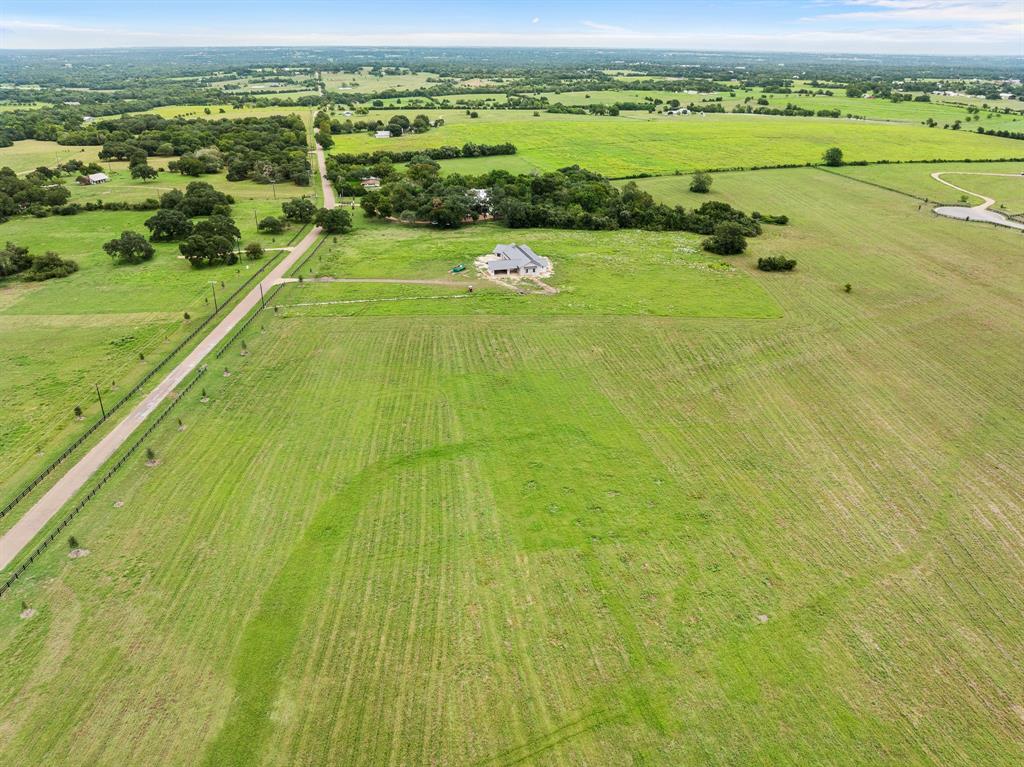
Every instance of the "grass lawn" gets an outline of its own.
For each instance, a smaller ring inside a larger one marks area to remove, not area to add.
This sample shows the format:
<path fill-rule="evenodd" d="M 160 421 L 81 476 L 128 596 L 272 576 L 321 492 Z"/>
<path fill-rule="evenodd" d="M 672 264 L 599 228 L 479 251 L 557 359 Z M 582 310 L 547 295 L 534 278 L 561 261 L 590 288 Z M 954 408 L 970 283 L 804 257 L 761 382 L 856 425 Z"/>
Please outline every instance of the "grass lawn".
<path fill-rule="evenodd" d="M 542 114 L 534 118 L 530 112 L 482 111 L 478 119 L 469 119 L 457 111 L 426 111 L 431 117 L 444 116 L 447 124 L 430 132 L 383 140 L 360 134 L 336 136 L 332 153 L 384 150 L 397 151 L 444 145 L 461 145 L 468 141 L 479 143 L 513 142 L 525 159 L 543 170 L 552 170 L 576 162 L 609 176 L 626 176 L 643 172 L 663 174 L 694 169 L 816 162 L 828 146 L 842 146 L 847 160 L 974 159 L 1013 158 L 1024 154 L 1021 142 L 958 131 L 945 131 L 918 126 L 841 120 L 732 115 L 669 117 L 660 116 L 647 119 Z"/>
<path fill-rule="evenodd" d="M 427 315 L 420 304 L 470 306 L 475 299 L 397 303 L 386 315 L 290 309 L 266 315 L 247 332 L 248 357 L 228 352 L 232 377 L 208 376 L 209 405 L 190 398 L 152 436 L 161 465 L 148 469 L 139 454 L 100 492 L 70 530 L 92 555 L 75 561 L 53 546 L 0 606 L 1 761 L 13 764 L 288 764 L 1009 765 L 1024 761 L 1020 551 L 1024 429 L 1018 382 L 1024 363 L 1024 269 L 1017 234 L 936 218 L 906 197 L 812 169 L 720 174 L 713 197 L 792 217 L 732 260 L 731 291 L 780 307 L 767 319 L 658 315 L 644 306 L 708 290 L 718 273 L 660 268 L 662 234 L 506 232 L 488 226 L 439 236 L 429 251 L 418 231 L 366 226 L 332 246 L 317 267 L 344 275 L 431 276 L 495 239 L 530 241 L 550 250 L 568 295 L 527 297 L 535 313 Z M 277 294 L 381 297 L 381 286 L 305 285 Z M 628 272 L 619 290 L 563 316 L 552 298 L 576 300 L 613 282 L 610 271 Z M 791 274 L 758 274 L 751 264 L 765 252 L 793 255 L 800 264 Z M 685 177 L 642 182 L 666 201 L 686 201 Z M 22 599 L 39 613 L 19 620 Z M 588 269 L 603 252 L 609 269 Z M 673 266 L 703 257 L 679 253 Z"/>
<path fill-rule="evenodd" d="M 554 275 L 547 281 L 562 292 L 552 296 L 519 296 L 509 291 L 490 291 L 479 300 L 448 302 L 412 302 L 406 308 L 412 312 L 472 314 L 639 315 L 717 317 L 779 317 L 779 306 L 749 276 L 700 249 L 700 237 L 688 233 L 600 232 L 549 230 L 512 230 L 493 224 L 480 224 L 449 232 L 370 221 L 350 235 L 324 245 L 304 269 L 303 276 L 448 279 L 486 287 L 473 267 L 473 260 L 501 242 L 522 242 L 554 261 Z M 457 275 L 450 274 L 450 269 L 461 263 L 470 268 Z M 310 285 L 305 293 L 314 293 L 322 286 Z M 379 307 L 390 312 L 398 307 Z"/>
<path fill-rule="evenodd" d="M 12 146 L 0 148 L 0 167 L 9 167 L 18 173 L 28 172 L 40 166 L 54 166 L 72 159 L 79 159 L 85 162 L 97 161 L 100 146 L 64 146 L 53 142 L 30 139 L 14 142 Z"/>

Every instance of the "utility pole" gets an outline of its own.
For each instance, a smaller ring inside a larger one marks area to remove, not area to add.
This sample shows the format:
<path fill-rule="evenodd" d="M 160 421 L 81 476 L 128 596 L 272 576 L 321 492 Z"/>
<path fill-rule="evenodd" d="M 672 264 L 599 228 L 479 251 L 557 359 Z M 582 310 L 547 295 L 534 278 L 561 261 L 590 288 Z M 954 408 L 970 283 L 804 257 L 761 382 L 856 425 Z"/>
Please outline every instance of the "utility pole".
<path fill-rule="evenodd" d="M 213 294 L 213 298 L 215 307 L 215 314 L 219 311 L 215 289 L 215 282 L 211 282 L 211 290 Z"/>
<path fill-rule="evenodd" d="M 98 387 L 98 383 L 94 383 L 94 385 L 97 395 L 101 409 L 102 416 L 102 420 L 106 420 L 106 415 L 105 410 L 99 388 Z"/>
<path fill-rule="evenodd" d="M 264 296 L 262 286 L 262 282 L 260 282 L 259 285 L 260 292 L 261 306 L 261 310 L 266 308 L 265 307 Z"/>

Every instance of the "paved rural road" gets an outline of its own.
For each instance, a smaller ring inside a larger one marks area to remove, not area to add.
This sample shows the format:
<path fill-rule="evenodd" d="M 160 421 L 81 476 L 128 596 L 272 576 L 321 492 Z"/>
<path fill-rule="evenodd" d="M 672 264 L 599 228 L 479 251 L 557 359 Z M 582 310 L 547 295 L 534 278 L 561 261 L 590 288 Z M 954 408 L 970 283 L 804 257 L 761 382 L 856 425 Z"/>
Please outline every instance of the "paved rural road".
<path fill-rule="evenodd" d="M 973 207 L 959 206 L 941 206 L 934 209 L 937 214 L 962 220 L 986 222 L 1017 229 L 1024 230 L 1024 224 L 1012 220 L 1000 213 L 989 209 L 996 200 L 955 185 L 941 178 L 944 172 L 936 172 L 931 174 L 934 179 L 952 188 L 970 195 L 983 198 L 983 203 Z M 999 176 L 1008 177 L 1021 177 L 1017 174 L 970 172 L 955 172 L 959 175 Z"/>
<path fill-rule="evenodd" d="M 245 317 L 260 302 L 261 288 L 266 291 L 279 282 L 284 275 L 317 240 L 321 232 L 320 227 L 315 227 L 236 305 L 177 367 L 170 373 L 119 423 L 62 476 L 0 539 L 0 571 L 6 569 L 18 555 L 103 464 L 127 441 L 132 434 L 159 405 Z M 327 179 L 323 151 L 317 146 L 317 156 L 322 182 L 325 207 L 335 207 L 334 194 Z"/>

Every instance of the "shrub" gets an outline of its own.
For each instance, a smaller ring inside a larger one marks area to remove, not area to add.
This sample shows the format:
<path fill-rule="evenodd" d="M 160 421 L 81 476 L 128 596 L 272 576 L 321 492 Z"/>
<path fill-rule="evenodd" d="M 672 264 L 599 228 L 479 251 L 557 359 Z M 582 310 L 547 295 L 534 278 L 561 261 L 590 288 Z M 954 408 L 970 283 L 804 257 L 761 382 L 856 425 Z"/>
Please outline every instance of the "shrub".
<path fill-rule="evenodd" d="M 696 193 L 706 193 L 710 191 L 713 179 L 709 173 L 702 171 L 698 171 L 693 174 L 689 187 L 689 191 Z"/>
<path fill-rule="evenodd" d="M 836 167 L 844 165 L 843 158 L 843 151 L 838 147 L 831 147 L 825 151 L 822 157 L 825 166 Z"/>
<path fill-rule="evenodd" d="M 252 260 L 256 260 L 261 259 L 264 255 L 264 250 L 261 244 L 257 242 L 251 242 L 245 246 L 245 254 L 247 259 Z"/>
<path fill-rule="evenodd" d="M 286 223 L 280 219 L 273 216 L 269 216 L 258 221 L 257 228 L 259 232 L 270 234 L 281 234 L 285 229 Z"/>
<path fill-rule="evenodd" d="M 715 226 L 713 235 L 703 241 L 702 245 L 705 250 L 720 255 L 736 255 L 744 252 L 746 248 L 746 241 L 743 228 L 739 223 L 732 221 L 724 221 Z"/>
<path fill-rule="evenodd" d="M 757 268 L 763 271 L 792 271 L 796 266 L 797 262 L 793 259 L 789 259 L 779 255 L 771 255 L 773 256 L 762 257 L 758 259 Z"/>
<path fill-rule="evenodd" d="M 49 279 L 66 277 L 78 270 L 77 262 L 60 258 L 56 253 L 49 251 L 42 256 L 35 257 L 29 270 L 24 273 L 24 279 L 28 281 L 44 281 Z"/>

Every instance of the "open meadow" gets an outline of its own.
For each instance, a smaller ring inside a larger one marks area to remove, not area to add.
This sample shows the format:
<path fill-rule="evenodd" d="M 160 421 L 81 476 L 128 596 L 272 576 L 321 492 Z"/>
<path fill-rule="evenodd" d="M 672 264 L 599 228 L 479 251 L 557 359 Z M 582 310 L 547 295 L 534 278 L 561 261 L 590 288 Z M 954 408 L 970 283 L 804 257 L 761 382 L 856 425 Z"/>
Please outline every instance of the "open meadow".
<path fill-rule="evenodd" d="M 530 112 L 482 111 L 477 119 L 457 119 L 459 112 L 424 110 L 431 118 L 444 117 L 447 124 L 428 132 L 381 140 L 365 134 L 336 135 L 332 153 L 368 152 L 376 150 L 405 151 L 445 145 L 513 143 L 528 162 L 545 171 L 576 163 L 607 176 L 618 177 L 643 173 L 662 174 L 706 168 L 725 168 L 820 162 L 822 151 L 831 146 L 842 146 L 847 161 L 908 160 L 1012 159 L 1024 156 L 1024 144 L 1019 141 L 959 131 L 927 129 L 922 126 L 815 118 L 783 118 L 757 115 L 653 116 L 648 119 L 542 114 L 535 117 Z M 390 113 L 380 112 L 378 118 L 386 122 Z"/>
<path fill-rule="evenodd" d="M 101 413 L 95 386 L 109 406 L 212 311 L 214 291 L 223 299 L 245 281 L 262 262 L 242 261 L 236 265 L 194 270 L 179 254 L 177 243 L 155 243 L 155 258 L 140 265 L 115 265 L 102 248 L 103 243 L 128 230 L 149 234 L 143 224 L 154 211 L 98 211 L 38 219 L 22 216 L 0 224 L 0 242 L 14 242 L 35 254 L 51 250 L 78 263 L 79 271 L 63 279 L 34 283 L 9 280 L 0 285 L 0 368 L 7 372 L 4 382 L 5 407 L 0 415 L 0 462 L 8 467 L 0 487 L 0 503 L 5 502 Z M 314 193 L 314 188 L 226 181 L 222 174 L 201 179 L 237 198 L 232 209 L 244 243 L 257 240 L 266 248 L 285 247 L 300 230 L 295 224 L 278 236 L 256 232 L 256 219 L 279 213 L 282 199 Z M 138 202 L 184 186 L 195 179 L 165 172 L 152 182 L 131 179 L 125 163 L 107 163 L 111 180 L 103 185 L 80 187 L 68 178 L 72 202 Z M 23 156 L 23 146 L 0 149 L 0 166 L 11 156 Z M 74 406 L 83 408 L 83 421 L 74 419 Z M 278 251 L 269 250 L 265 258 L 274 257 Z"/>
<path fill-rule="evenodd" d="M 943 178 L 956 186 L 991 197 L 997 201 L 996 209 L 1004 204 L 1008 213 L 1024 213 L 1024 162 L 1005 163 L 947 163 L 908 165 L 884 165 L 861 167 L 845 167 L 832 170 L 851 178 L 869 181 L 935 202 L 960 205 L 962 193 L 932 178 L 933 173 L 941 173 Z M 968 205 L 976 205 L 982 201 L 978 195 L 969 195 Z M 1008 174 L 990 176 L 980 174 Z"/>
<path fill-rule="evenodd" d="M 1024 90 L 1008 3 L 806 2 L 636 3 L 574 8 L 399 3 L 378 7 L 207 3 L 198 14 L 157 2 L 68 8 L 43 0 L 2 27 L 0 101 L 34 100 L 33 109 L 0 108 L 0 212 L 0 767 L 1021 767 L 1024 756 L 1024 235 Z M 758 52 L 672 49 L 680 39 L 758 41 Z M 840 117 L 745 114 L 732 109 L 784 110 L 787 104 Z M 895 102 L 917 92 L 978 94 Z M 99 167 L 51 170 L 74 158 Z M 825 54 L 767 50 L 786 43 Z M 770 91 L 829 89 L 831 97 Z"/>
<path fill-rule="evenodd" d="M 288 284 L 244 334 L 203 381 L 211 401 L 189 396 L 149 439 L 159 465 L 135 455 L 76 520 L 73 533 L 90 556 L 72 561 L 58 545 L 45 552 L 0 615 L 0 759 L 3 763 L 275 765 L 366 764 L 708 765 L 771 764 L 1013 765 L 1024 761 L 1020 557 L 1024 435 L 1019 374 L 1024 365 L 1024 271 L 1018 234 L 935 217 L 911 198 L 818 169 L 717 174 L 712 195 L 692 195 L 685 176 L 640 181 L 659 199 L 690 206 L 710 198 L 792 218 L 789 227 L 768 227 L 743 256 L 717 258 L 691 251 L 693 234 L 506 230 L 489 223 L 446 234 L 361 221 L 354 234 L 327 241 L 301 274 L 471 281 L 446 272 L 500 241 L 526 242 L 554 258 L 557 295 L 521 296 L 489 286 L 458 300 L 409 300 L 356 311 L 351 304 L 296 307 L 318 301 L 466 295 L 458 286 Z M 761 274 L 752 264 L 767 253 L 794 257 L 800 266 L 790 274 Z M 23 600 L 39 613 L 26 621 L 11 607 Z"/>
<path fill-rule="evenodd" d="M 85 162 L 95 162 L 98 158 L 99 146 L 71 146 L 59 145 L 54 142 L 29 139 L 14 142 L 12 146 L 0 148 L 0 167 L 9 167 L 17 173 L 25 173 L 41 166 L 51 167 L 75 159 Z"/>

